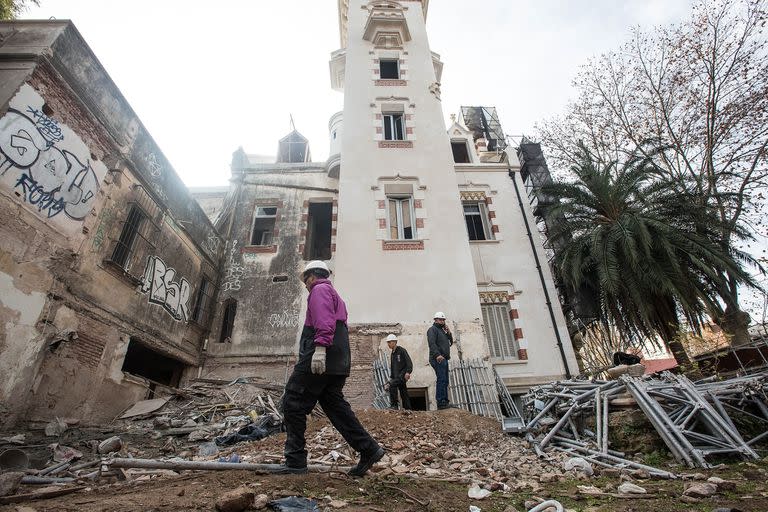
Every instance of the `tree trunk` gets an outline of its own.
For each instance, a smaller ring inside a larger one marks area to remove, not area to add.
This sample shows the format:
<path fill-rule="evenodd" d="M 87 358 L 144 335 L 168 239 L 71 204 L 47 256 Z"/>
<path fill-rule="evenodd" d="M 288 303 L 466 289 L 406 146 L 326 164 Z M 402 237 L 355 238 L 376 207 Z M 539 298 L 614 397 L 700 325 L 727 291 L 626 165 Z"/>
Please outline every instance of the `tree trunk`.
<path fill-rule="evenodd" d="M 727 303 L 725 311 L 722 317 L 716 320 L 716 322 L 728 336 L 731 345 L 735 347 L 749 344 L 751 341 L 748 330 L 751 319 L 749 314 Z"/>

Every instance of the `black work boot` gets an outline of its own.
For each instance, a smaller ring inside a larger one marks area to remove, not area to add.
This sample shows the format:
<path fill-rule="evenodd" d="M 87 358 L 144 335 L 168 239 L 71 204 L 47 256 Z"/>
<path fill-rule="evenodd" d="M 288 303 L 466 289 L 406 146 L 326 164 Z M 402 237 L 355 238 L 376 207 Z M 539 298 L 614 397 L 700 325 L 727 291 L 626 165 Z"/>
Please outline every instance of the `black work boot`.
<path fill-rule="evenodd" d="M 305 474 L 308 472 L 308 468 L 305 466 L 301 467 L 297 467 L 289 466 L 282 464 L 271 473 L 275 474 L 279 474 L 283 475 L 290 474 Z"/>
<path fill-rule="evenodd" d="M 353 476 L 361 477 L 377 462 L 382 459 L 385 453 L 385 449 L 379 446 L 372 454 L 361 454 L 358 464 L 348 471 L 348 475 Z"/>

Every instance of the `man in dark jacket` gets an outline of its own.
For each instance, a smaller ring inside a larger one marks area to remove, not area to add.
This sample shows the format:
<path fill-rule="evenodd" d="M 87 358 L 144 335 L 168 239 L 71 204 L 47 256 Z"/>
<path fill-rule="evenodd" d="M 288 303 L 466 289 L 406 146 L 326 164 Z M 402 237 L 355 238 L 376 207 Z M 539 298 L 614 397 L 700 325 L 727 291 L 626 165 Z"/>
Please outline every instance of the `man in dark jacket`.
<path fill-rule="evenodd" d="M 393 410 L 398 408 L 398 390 L 402 401 L 403 409 L 410 410 L 411 406 L 406 384 L 410 377 L 413 370 L 413 365 L 408 353 L 404 348 L 397 345 L 399 339 L 393 334 L 389 334 L 385 340 L 391 352 L 390 369 L 390 380 L 387 384 L 390 395 L 390 406 Z"/>
<path fill-rule="evenodd" d="M 434 322 L 427 332 L 427 337 L 429 348 L 429 361 L 436 374 L 436 400 L 438 409 L 445 409 L 451 407 L 448 397 L 449 373 L 448 361 L 450 358 L 450 348 L 453 343 L 453 338 L 449 328 L 446 324 L 446 318 L 444 312 L 436 312 L 434 316 Z"/>
<path fill-rule="evenodd" d="M 283 473 L 303 474 L 307 472 L 306 429 L 306 418 L 318 401 L 330 421 L 351 447 L 360 453 L 360 461 L 348 473 L 353 476 L 363 476 L 384 454 L 384 450 L 362 426 L 344 397 L 342 390 L 350 371 L 351 361 L 346 306 L 328 279 L 330 271 L 323 261 L 312 261 L 307 264 L 301 277 L 309 293 L 305 323 L 301 336 L 298 360 L 286 385 L 283 401 L 284 424 L 287 435 L 285 446 L 285 463 L 278 472 Z"/>

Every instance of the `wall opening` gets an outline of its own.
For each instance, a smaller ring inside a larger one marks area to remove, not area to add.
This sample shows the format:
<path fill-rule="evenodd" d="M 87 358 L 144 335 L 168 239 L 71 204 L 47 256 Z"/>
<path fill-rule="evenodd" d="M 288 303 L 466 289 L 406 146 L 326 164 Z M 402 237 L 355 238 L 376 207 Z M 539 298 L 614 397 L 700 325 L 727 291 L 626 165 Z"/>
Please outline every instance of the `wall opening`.
<path fill-rule="evenodd" d="M 310 203 L 308 208 L 307 231 L 305 246 L 305 260 L 326 260 L 331 259 L 332 217 L 332 203 Z"/>
<path fill-rule="evenodd" d="M 219 341 L 221 343 L 227 342 L 227 343 L 231 342 L 231 338 L 233 331 L 235 317 L 237 309 L 237 301 L 233 299 L 228 299 L 224 305 L 224 311 L 222 321 L 222 326 Z"/>
<path fill-rule="evenodd" d="M 452 141 L 451 144 L 454 161 L 456 163 L 471 163 L 470 156 L 468 151 L 467 142 L 463 141 Z"/>
<path fill-rule="evenodd" d="M 185 365 L 183 363 L 154 350 L 137 339 L 132 337 L 129 342 L 128 349 L 125 356 L 122 367 L 123 372 L 145 378 L 153 382 L 150 388 L 153 392 L 156 384 L 172 387 L 178 387 Z"/>
<path fill-rule="evenodd" d="M 428 400 L 428 388 L 424 387 L 418 388 L 408 388 L 408 394 L 410 399 L 412 410 L 421 410 L 425 411 L 428 410 L 429 401 Z"/>

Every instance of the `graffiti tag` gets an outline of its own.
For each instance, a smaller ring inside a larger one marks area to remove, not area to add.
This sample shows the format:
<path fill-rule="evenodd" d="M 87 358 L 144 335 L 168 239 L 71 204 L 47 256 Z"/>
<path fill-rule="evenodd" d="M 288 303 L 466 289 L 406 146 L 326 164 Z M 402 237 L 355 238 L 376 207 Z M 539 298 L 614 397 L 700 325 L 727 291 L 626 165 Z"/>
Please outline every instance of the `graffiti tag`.
<path fill-rule="evenodd" d="M 141 292 L 149 294 L 149 303 L 160 305 L 177 321 L 188 321 L 189 315 L 189 308 L 188 303 L 191 291 L 190 283 L 184 278 L 180 277 L 178 282 L 173 281 L 177 277 L 175 269 L 169 267 L 159 256 L 148 256 L 141 287 Z"/>
<path fill-rule="evenodd" d="M 90 212 L 99 184 L 89 159 L 81 159 L 66 149 L 57 147 L 64 139 L 61 129 L 56 122 L 32 107 L 28 107 L 27 112 L 31 117 L 13 108 L 9 108 L 7 114 L 0 119 L 0 176 L 5 175 L 11 168 L 20 172 L 14 188 L 21 188 L 23 200 L 35 206 L 50 219 L 62 212 L 72 219 L 81 220 Z"/>
<path fill-rule="evenodd" d="M 288 328 L 295 327 L 299 325 L 299 317 L 298 313 L 291 312 L 287 311 L 284 311 L 281 313 L 270 314 L 268 321 L 270 325 L 274 328 Z"/>
<path fill-rule="evenodd" d="M 92 242 L 92 249 L 94 252 L 100 250 L 106 238 L 106 231 L 115 217 L 114 210 L 110 208 L 104 208 L 101 213 L 100 217 L 100 221 L 94 234 Z"/>
<path fill-rule="evenodd" d="M 234 240 L 230 252 L 230 256 L 222 286 L 222 290 L 227 291 L 237 291 L 241 289 L 241 280 L 245 273 L 245 267 L 241 264 L 235 262 L 235 256 L 237 249 L 237 240 Z"/>

